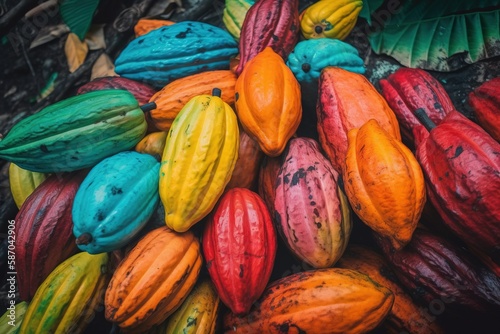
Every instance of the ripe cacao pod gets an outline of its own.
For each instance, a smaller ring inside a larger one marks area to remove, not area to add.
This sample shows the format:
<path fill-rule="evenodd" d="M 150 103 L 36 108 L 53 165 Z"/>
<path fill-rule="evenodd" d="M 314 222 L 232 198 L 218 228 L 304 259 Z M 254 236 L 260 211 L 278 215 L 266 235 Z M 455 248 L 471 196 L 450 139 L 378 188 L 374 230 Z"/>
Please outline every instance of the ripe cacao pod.
<path fill-rule="evenodd" d="M 445 301 L 445 310 L 455 311 L 464 310 L 470 312 L 490 312 L 497 315 L 500 308 L 500 278 L 481 264 L 469 254 L 448 241 L 421 228 L 417 228 L 414 232 L 411 242 L 404 248 L 398 251 L 393 250 L 388 242 L 377 238 L 382 250 L 400 282 L 415 299 L 428 305 L 435 300 Z"/>
<path fill-rule="evenodd" d="M 213 88 L 216 87 L 220 89 L 222 93 L 221 97 L 223 101 L 227 103 L 231 106 L 234 104 L 234 89 L 236 81 L 236 77 L 234 73 L 228 70 L 219 70 L 217 71 L 206 71 L 188 76 L 172 81 L 151 97 L 150 102 L 155 102 L 156 108 L 150 111 L 151 117 L 156 127 L 163 131 L 168 131 L 174 119 L 180 111 L 191 98 L 203 94 L 207 95 L 211 94 Z"/>
<path fill-rule="evenodd" d="M 179 232 L 184 232 L 207 215 L 213 209 L 231 177 L 237 158 L 239 143 L 239 134 L 237 118 L 232 108 L 218 96 L 200 95 L 191 99 L 178 114 L 170 128 L 161 162 L 159 187 L 160 197 L 165 209 L 165 221 L 168 227 Z"/>
<path fill-rule="evenodd" d="M 266 48 L 269 47 L 285 61 L 289 54 L 293 49 L 299 38 L 299 23 L 298 0 L 259 0 L 249 8 L 247 12 L 241 28 L 241 32 L 239 42 L 239 48 L 240 56 L 239 63 L 235 71 L 237 75 L 241 74 L 247 63 Z"/>
<path fill-rule="evenodd" d="M 168 26 L 174 24 L 175 22 L 169 20 L 155 19 L 148 19 L 142 18 L 137 21 L 137 22 L 134 27 L 135 38 L 144 35 L 153 30 L 155 30 L 164 26 Z"/>
<path fill-rule="evenodd" d="M 377 91 L 373 85 L 363 75 L 355 73 L 336 67 L 325 67 L 322 72 L 319 80 L 317 113 L 319 141 L 328 158 L 332 163 L 333 167 L 340 173 L 344 168 L 348 143 L 347 134 L 349 130 L 360 127 L 371 119 L 375 119 L 383 129 L 396 139 L 401 140 L 397 118 L 385 100 Z"/>
<path fill-rule="evenodd" d="M 219 306 L 220 300 L 212 283 L 208 280 L 203 280 L 196 285 L 182 304 L 162 325 L 147 334 L 168 334 L 172 333 L 215 334 L 216 325 L 219 312 Z"/>
<path fill-rule="evenodd" d="M 298 128 L 302 114 L 300 86 L 290 69 L 286 66 L 282 58 L 269 47 L 267 47 L 246 64 L 245 69 L 237 79 L 235 88 L 236 100 L 236 111 L 242 126 L 247 133 L 256 140 L 264 153 L 270 156 L 279 156 L 285 148 L 286 144 Z"/>
<path fill-rule="evenodd" d="M 262 297 L 247 316 L 239 317 L 231 313 L 227 314 L 224 318 L 224 327 L 225 333 L 235 332 L 242 333 L 365 333 L 375 328 L 385 317 L 389 312 L 393 304 L 394 296 L 392 292 L 367 276 L 356 271 L 337 268 L 329 268 L 302 272 L 285 277 L 270 284 L 264 292 Z"/>
<path fill-rule="evenodd" d="M 252 190 L 255 187 L 259 172 L 260 165 L 264 155 L 257 142 L 248 135 L 241 127 L 239 130 L 240 139 L 239 137 L 239 144 L 238 157 L 230 180 L 225 189 L 240 188 L 247 188 Z"/>
<path fill-rule="evenodd" d="M 109 279 L 108 270 L 108 257 L 107 253 L 92 255 L 82 252 L 71 257 L 56 267 L 38 289 L 27 309 L 19 333 L 82 333 L 95 315 L 97 309 L 102 300 L 106 285 Z"/>
<path fill-rule="evenodd" d="M 477 121 L 483 128 L 486 131 L 495 139 L 500 142 L 500 77 L 499 77 L 488 80 L 469 94 L 469 103 L 474 111 Z"/>
<path fill-rule="evenodd" d="M 29 171 L 22 168 L 13 163 L 10 163 L 8 172 L 9 176 L 9 184 L 12 195 L 17 207 L 20 208 L 29 195 L 47 178 L 48 174 Z"/>
<path fill-rule="evenodd" d="M 168 131 L 161 131 L 157 132 L 153 132 L 146 135 L 135 147 L 135 151 L 142 153 L 149 154 L 156 158 L 159 161 L 161 161 L 161 157 L 163 153 L 165 147 Z"/>
<path fill-rule="evenodd" d="M 73 225 L 71 211 L 75 196 L 79 187 L 85 176 L 85 171 L 57 174 L 52 175 L 41 184 L 24 203 L 16 217 L 15 233 L 16 237 L 16 259 L 17 283 L 21 300 L 30 301 L 40 285 L 55 268 L 78 251 L 72 232 Z"/>
<path fill-rule="evenodd" d="M 347 196 L 354 211 L 364 223 L 376 232 L 390 239 L 391 243 L 396 250 L 403 247 L 409 242 L 421 216 L 426 199 L 426 190 L 423 172 L 417 160 L 411 151 L 400 141 L 394 138 L 381 127 L 376 120 L 372 119 L 358 129 L 351 129 L 348 134 L 348 148 L 343 176 Z"/>
<path fill-rule="evenodd" d="M 28 304 L 24 301 L 15 304 L 14 309 L 11 309 L 11 303 L 4 314 L 0 318 L 0 332 L 6 334 L 16 334 L 18 333 L 26 311 Z"/>
<path fill-rule="evenodd" d="M 426 180 L 428 198 L 433 204 L 447 226 L 460 238 L 466 243 L 483 250 L 494 261 L 500 264 L 500 197 L 498 193 L 500 185 L 500 144 L 489 135 L 478 125 L 468 119 L 457 111 L 450 112 L 436 127 L 429 126 L 429 131 L 423 126 L 414 127 L 414 133 L 417 150 L 416 156 L 423 170 Z M 426 118 L 425 113 L 420 114 Z"/>
<path fill-rule="evenodd" d="M 290 140 L 275 184 L 274 216 L 277 229 L 288 247 L 298 258 L 315 268 L 324 268 L 331 267 L 342 255 L 349 240 L 352 226 L 351 211 L 347 198 L 339 185 L 339 175 L 333 168 L 331 164 L 322 154 L 317 142 L 309 138 L 295 138 Z"/>
<path fill-rule="evenodd" d="M 279 172 L 281 165 L 282 157 L 273 157 L 265 156 L 262 162 L 259 170 L 258 187 L 258 192 L 261 197 L 264 201 L 270 213 L 275 213 L 274 204 L 276 187 L 276 183 Z"/>
<path fill-rule="evenodd" d="M 158 189 L 159 169 L 159 163 L 153 156 L 132 151 L 124 151 L 103 160 L 93 167 L 83 181 L 76 194 L 72 208 L 73 232 L 79 249 L 94 254 L 118 250 L 130 242 L 145 225 L 154 212 L 159 201 Z"/>
<path fill-rule="evenodd" d="M 229 69 L 229 59 L 238 53 L 237 43 L 230 34 L 221 28 L 206 23 L 194 21 L 184 21 L 154 30 L 133 40 L 124 48 L 115 61 L 115 72 L 123 77 L 147 83 L 158 89 L 162 88 L 171 81 L 190 75 L 209 70 L 220 70 Z"/>
<path fill-rule="evenodd" d="M 253 303 L 260 297 L 268 282 L 273 268 L 276 251 L 276 236 L 270 214 L 266 207 L 264 202 L 256 193 L 244 188 L 233 188 L 224 194 L 206 223 L 202 240 L 203 250 L 209 274 L 221 299 L 235 314 L 240 315 L 248 313 Z"/>
<path fill-rule="evenodd" d="M 68 98 L 49 106 L 17 123 L 0 142 L 0 158 L 16 163 L 20 167 L 28 170 L 46 173 L 71 171 L 91 167 L 103 159 L 117 153 L 134 147 L 142 138 L 145 134 L 147 125 L 144 116 L 144 112 L 140 109 L 137 101 L 132 94 L 124 90 L 99 90 Z"/>
<path fill-rule="evenodd" d="M 455 109 L 451 100 L 444 88 L 433 76 L 424 70 L 415 68 L 408 68 L 402 67 L 386 78 L 379 81 L 382 93 L 398 119 L 403 134 L 409 141 L 413 139 L 412 129 L 420 123 L 415 114 L 416 109 L 423 109 L 430 119 L 437 124 L 450 112 Z"/>
<path fill-rule="evenodd" d="M 256 2 L 253 0 L 225 0 L 225 4 L 222 17 L 222 20 L 227 31 L 237 40 L 239 40 L 242 26 L 248 10 Z"/>
<path fill-rule="evenodd" d="M 390 266 L 383 256 L 365 246 L 353 244 L 350 244 L 342 256 L 337 263 L 337 267 L 348 269 L 355 270 L 367 275 L 373 280 L 388 288 L 394 295 L 394 303 L 389 314 L 385 320 L 381 325 L 384 333 L 391 333 L 396 334 L 405 332 L 416 334 L 434 334 L 443 333 L 443 329 L 435 321 L 433 322 L 423 308 L 416 305 L 401 286 Z"/>
<path fill-rule="evenodd" d="M 160 324 L 182 304 L 196 283 L 202 264 L 202 259 L 198 240 L 190 231 L 180 234 L 172 231 L 166 227 L 160 227 L 149 232 L 139 241 L 119 264 L 115 271 L 107 288 L 105 298 L 105 315 L 107 320 L 118 324 L 121 329 L 126 332 L 140 333 Z"/>
<path fill-rule="evenodd" d="M 301 16 L 300 24 L 301 32 L 306 39 L 321 38 L 333 38 L 342 40 L 346 38 L 354 27 L 357 21 L 358 16 L 363 6 L 363 1 L 359 0 L 337 0 L 335 1 L 317 1 L 305 9 Z"/>

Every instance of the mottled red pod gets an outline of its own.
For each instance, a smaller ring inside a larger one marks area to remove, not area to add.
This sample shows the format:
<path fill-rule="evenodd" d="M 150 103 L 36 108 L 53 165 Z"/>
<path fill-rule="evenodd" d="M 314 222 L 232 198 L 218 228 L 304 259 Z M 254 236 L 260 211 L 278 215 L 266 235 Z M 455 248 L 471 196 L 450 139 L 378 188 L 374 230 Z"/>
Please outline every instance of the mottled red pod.
<path fill-rule="evenodd" d="M 421 69 L 401 67 L 386 79 L 379 80 L 383 95 L 396 115 L 400 124 L 402 133 L 410 140 L 413 138 L 412 129 L 420 123 L 414 114 L 417 109 L 423 109 L 430 119 L 437 124 L 450 112 L 455 109 L 450 98 L 442 85 L 434 77 L 424 70 Z"/>
<path fill-rule="evenodd" d="M 428 197 L 448 227 L 465 242 L 485 251 L 495 261 L 500 263 L 500 198 L 499 194 L 500 184 L 500 144 L 489 135 L 479 126 L 458 112 L 453 111 L 444 118 L 438 126 L 429 125 L 429 130 L 421 126 L 414 127 L 414 133 L 417 150 L 416 156 L 423 170 L 426 181 Z"/>
<path fill-rule="evenodd" d="M 472 107 L 478 123 L 495 139 L 500 142 L 500 77 L 497 77 L 486 82 L 469 94 L 469 102 Z"/>
<path fill-rule="evenodd" d="M 270 212 L 274 212 L 275 185 L 281 165 L 282 157 L 274 157 L 264 156 L 259 170 L 258 185 L 258 192 L 259 194 L 266 204 Z"/>
<path fill-rule="evenodd" d="M 72 219 L 72 207 L 75 195 L 86 173 L 79 171 L 70 173 L 58 174 L 53 174 L 37 187 L 22 205 L 16 217 L 16 245 L 16 260 L 17 282 L 21 300 L 30 301 L 38 288 L 48 275 L 60 264 L 78 251 L 72 231 L 73 226 Z"/>
<path fill-rule="evenodd" d="M 349 240 L 352 225 L 351 218 L 351 210 L 346 196 L 339 186 L 339 174 L 320 151 L 318 143 L 311 138 L 295 138 L 290 141 L 277 178 L 274 205 L 275 210 L 274 214 L 276 226 L 287 246 L 297 257 L 315 268 L 324 268 L 331 267 L 342 255 Z"/>
<path fill-rule="evenodd" d="M 285 60 L 293 49 L 299 38 L 300 26 L 298 7 L 299 0 L 259 0 L 252 5 L 247 12 L 242 25 L 239 43 L 240 58 L 239 63 L 235 70 L 237 76 L 241 73 L 246 63 L 266 47 L 269 46 Z"/>
<path fill-rule="evenodd" d="M 229 307 L 234 314 L 241 315 L 248 313 L 253 303 L 260 297 L 268 282 L 273 268 L 276 251 L 276 236 L 270 215 L 263 200 L 256 193 L 244 188 L 232 188 L 223 195 L 207 222 L 202 239 L 202 243 L 204 255 L 210 276 L 223 303 Z"/>

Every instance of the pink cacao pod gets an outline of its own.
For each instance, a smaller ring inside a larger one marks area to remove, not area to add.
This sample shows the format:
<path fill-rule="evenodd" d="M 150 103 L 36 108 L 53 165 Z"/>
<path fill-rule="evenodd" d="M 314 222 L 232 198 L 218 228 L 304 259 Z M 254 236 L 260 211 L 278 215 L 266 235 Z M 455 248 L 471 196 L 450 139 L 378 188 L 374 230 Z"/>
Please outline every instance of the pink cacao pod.
<path fill-rule="evenodd" d="M 238 75 L 243 71 L 245 64 L 268 46 L 270 47 L 286 61 L 288 56 L 295 46 L 299 38 L 300 26 L 298 7 L 299 0 L 259 0 L 252 5 L 247 12 L 242 25 L 239 43 L 240 57 L 239 63 L 234 72 Z"/>
<path fill-rule="evenodd" d="M 202 246 L 209 274 L 220 297 L 224 304 L 228 306 L 235 315 L 242 315 L 248 313 L 253 303 L 260 297 L 268 282 L 274 265 L 277 243 L 276 236 L 270 215 L 263 200 L 256 193 L 244 188 L 234 188 L 229 190 L 223 195 L 207 222 L 202 239 Z"/>
<path fill-rule="evenodd" d="M 72 230 L 73 226 L 71 213 L 74 197 L 86 173 L 82 171 L 51 175 L 45 181 L 41 183 L 22 205 L 16 217 L 16 260 L 17 280 L 21 301 L 31 301 L 37 289 L 45 279 L 58 265 L 78 251 Z"/>
<path fill-rule="evenodd" d="M 318 143 L 311 138 L 295 138 L 290 140 L 277 178 L 274 205 L 275 210 L 274 215 L 277 229 L 290 250 L 299 258 L 315 268 L 324 268 L 331 267 L 342 256 L 349 239 L 352 225 L 350 208 L 347 197 L 339 186 L 339 175 L 320 151 Z"/>

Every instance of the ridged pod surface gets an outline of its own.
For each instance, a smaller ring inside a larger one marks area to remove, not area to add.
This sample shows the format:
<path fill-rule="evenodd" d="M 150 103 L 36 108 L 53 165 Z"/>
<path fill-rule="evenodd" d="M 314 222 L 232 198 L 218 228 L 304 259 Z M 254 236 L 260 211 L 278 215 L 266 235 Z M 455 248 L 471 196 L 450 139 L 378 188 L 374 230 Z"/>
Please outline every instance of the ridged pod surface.
<path fill-rule="evenodd" d="M 206 94 L 211 94 L 213 88 L 217 86 L 222 92 L 221 96 L 222 100 L 230 105 L 234 105 L 234 101 L 236 77 L 234 73 L 228 70 L 219 70 L 217 71 L 206 71 L 178 79 L 168 84 L 150 98 L 150 102 L 155 102 L 156 108 L 150 111 L 151 117 L 156 127 L 163 131 L 168 131 L 174 119 L 180 111 L 190 99 L 196 96 Z"/>
<path fill-rule="evenodd" d="M 238 188 L 245 188 L 252 189 L 256 186 L 261 162 L 264 156 L 257 142 L 253 139 L 244 131 L 240 128 L 239 135 L 240 133 L 238 156 L 238 158 L 230 180 L 225 189 Z"/>
<path fill-rule="evenodd" d="M 287 59 L 287 65 L 292 71 L 299 82 L 304 83 L 308 83 L 317 82 L 323 69 L 328 66 L 335 66 L 353 72 L 363 74 L 365 71 L 364 60 L 360 57 L 356 48 L 349 44 L 336 39 L 324 38 L 304 40 L 297 43 Z"/>
<path fill-rule="evenodd" d="M 161 161 L 161 157 L 163 153 L 165 146 L 166 142 L 166 138 L 168 134 L 168 131 L 160 131 L 158 132 L 153 132 L 145 136 L 134 148 L 136 152 L 142 153 L 149 154 L 156 158 L 159 161 Z"/>
<path fill-rule="evenodd" d="M 48 177 L 48 174 L 29 171 L 22 168 L 13 163 L 10 163 L 8 172 L 9 176 L 9 185 L 12 195 L 17 207 L 20 208 L 29 195 Z"/>
<path fill-rule="evenodd" d="M 169 334 L 173 333 L 194 334 L 214 334 L 215 332 L 219 310 L 220 299 L 212 283 L 208 280 L 203 280 L 196 285 L 182 304 L 163 324 L 148 332 L 148 334 Z"/>
<path fill-rule="evenodd" d="M 165 221 L 168 227 L 179 232 L 184 232 L 207 215 L 214 207 L 230 179 L 236 163 L 239 145 L 239 133 L 236 115 L 230 106 L 217 96 L 199 95 L 191 99 L 178 114 L 170 128 L 161 162 L 159 187 L 160 197 L 165 208 Z"/>
<path fill-rule="evenodd" d="M 16 334 L 18 333 L 26 311 L 28 305 L 25 301 L 15 304 L 14 309 L 10 309 L 12 304 L 9 305 L 6 312 L 0 317 L 0 332 L 4 334 Z"/>
<path fill-rule="evenodd" d="M 72 232 L 73 225 L 71 211 L 75 196 L 85 176 L 85 172 L 73 172 L 56 175 L 52 175 L 43 182 L 24 203 L 17 215 L 15 229 L 16 240 L 15 247 L 17 279 L 16 283 L 18 287 L 21 300 L 30 301 L 40 285 L 55 268 L 78 251 Z"/>
<path fill-rule="evenodd" d="M 428 197 L 448 227 L 465 242 L 485 251 L 495 262 L 500 263 L 500 197 L 498 193 L 500 185 L 500 144 L 495 140 L 479 126 L 455 110 L 446 116 L 439 125 L 429 131 L 422 126 L 416 127 L 414 133 L 417 150 L 416 156 L 424 172 L 426 179 Z"/>
<path fill-rule="evenodd" d="M 108 259 L 107 253 L 92 255 L 82 252 L 73 256 L 62 263 L 52 272 L 42 284 L 27 309 L 19 332 L 24 334 L 39 333 L 82 333 L 93 318 L 102 300 L 106 285 L 109 279 L 107 271 Z"/>
<path fill-rule="evenodd" d="M 71 171 L 91 167 L 106 157 L 131 148 L 139 142 L 145 134 L 147 126 L 143 112 L 132 94 L 124 90 L 99 90 L 68 98 L 49 106 L 17 123 L 0 142 L 0 158 L 16 163 L 20 167 L 28 170 L 47 173 Z"/>
<path fill-rule="evenodd" d="M 416 109 L 423 109 L 432 121 L 437 124 L 450 112 L 455 109 L 451 100 L 444 88 L 432 75 L 421 69 L 402 67 L 392 74 L 379 82 L 384 97 L 396 115 L 403 133 L 409 139 L 413 139 L 412 129 L 420 123 L 415 115 Z"/>
<path fill-rule="evenodd" d="M 305 10 L 301 17 L 300 25 L 301 31 L 306 39 L 319 38 L 327 37 L 328 38 L 334 38 L 342 40 L 347 37 L 356 24 L 358 16 L 363 6 L 363 1 L 359 0 L 322 0 L 314 3 Z"/>
<path fill-rule="evenodd" d="M 416 334 L 437 334 L 444 333 L 443 330 L 436 321 L 420 307 L 412 301 L 411 297 L 404 290 L 397 279 L 389 264 L 383 256 L 367 247 L 357 244 L 350 244 L 343 255 L 337 263 L 336 267 L 359 271 L 379 283 L 391 290 L 394 295 L 394 303 L 389 314 L 381 326 L 384 332 L 396 334 L 405 332 Z"/>
<path fill-rule="evenodd" d="M 469 94 L 469 103 L 473 110 L 479 124 L 495 139 L 500 142 L 500 77 L 499 77 L 488 80 Z"/>
<path fill-rule="evenodd" d="M 343 175 L 346 193 L 354 211 L 366 225 L 376 232 L 390 239 L 392 246 L 396 249 L 401 249 L 409 242 L 421 216 L 426 199 L 426 190 L 423 172 L 415 156 L 404 144 L 390 135 L 379 125 L 377 121 L 372 119 L 359 128 L 350 130 L 348 134 L 349 143 Z"/>
<path fill-rule="evenodd" d="M 375 328 L 385 317 L 389 312 L 393 304 L 394 297 L 391 291 L 372 280 L 368 276 L 352 270 L 336 268 L 329 268 L 302 272 L 285 277 L 270 284 L 250 314 L 245 317 L 238 317 L 231 313 L 227 314 L 224 318 L 224 333 L 319 333 L 366 333 Z"/>
<path fill-rule="evenodd" d="M 319 141 L 327 156 L 336 170 L 340 172 L 344 168 L 348 142 L 347 135 L 348 131 L 354 128 L 358 128 L 371 119 L 377 120 L 381 127 L 396 139 L 401 140 L 397 118 L 383 97 L 363 75 L 355 73 L 336 67 L 327 67 L 322 71 L 319 81 L 317 112 Z"/>
<path fill-rule="evenodd" d="M 134 27 L 135 38 L 146 34 L 153 30 L 155 30 L 162 27 L 171 25 L 175 23 L 175 22 L 169 20 L 157 19 L 150 19 L 142 18 L 137 21 L 137 22 Z"/>
<path fill-rule="evenodd" d="M 231 35 L 223 29 L 206 23 L 193 21 L 184 21 L 154 30 L 131 41 L 122 51 L 115 61 L 115 70 L 120 76 L 147 83 L 156 88 L 161 88 L 170 82 L 174 80 L 194 74 L 210 70 L 222 70 L 229 69 L 229 59 L 238 53 L 237 43 Z"/>
<path fill-rule="evenodd" d="M 73 230 L 79 249 L 94 254 L 117 250 L 127 244 L 140 232 L 154 212 L 159 201 L 158 189 L 159 163 L 153 156 L 132 151 L 124 151 L 105 159 L 92 168 L 82 183 L 76 194 L 72 208 Z"/>
<path fill-rule="evenodd" d="M 500 278 L 481 264 L 469 254 L 445 239 L 418 227 L 414 233 L 412 240 L 406 247 L 399 251 L 394 251 L 388 243 L 378 239 L 381 248 L 399 280 L 415 299 L 427 305 L 434 300 L 446 300 L 446 308 L 454 311 L 465 310 L 469 312 L 490 312 L 497 315 L 500 308 Z"/>
<path fill-rule="evenodd" d="M 248 62 L 267 47 L 270 47 L 285 61 L 299 39 L 299 23 L 298 0 L 259 0 L 248 10 L 242 25 L 239 43 L 240 60 L 235 72 L 240 75 Z"/>
<path fill-rule="evenodd" d="M 342 255 L 349 240 L 352 226 L 351 211 L 347 198 L 339 186 L 339 175 L 320 151 L 319 144 L 311 138 L 295 138 L 290 140 L 275 185 L 276 191 L 274 203 L 274 216 L 277 229 L 290 250 L 301 260 L 316 268 L 325 268 L 333 266 Z"/>
<path fill-rule="evenodd" d="M 258 192 L 259 194 L 266 204 L 266 205 L 270 212 L 274 212 L 274 203 L 276 191 L 276 183 L 281 165 L 282 160 L 281 157 L 271 157 L 265 156 L 262 162 L 259 170 L 258 187 Z"/>
<path fill-rule="evenodd" d="M 269 47 L 251 59 L 248 63 L 236 82 L 235 92 L 236 96 L 235 106 L 241 124 L 247 133 L 258 142 L 261 149 L 267 156 L 279 156 L 283 151 L 288 141 L 293 135 L 299 126 L 302 116 L 301 95 L 300 86 L 290 69 L 286 66 L 282 58 Z"/>
<path fill-rule="evenodd" d="M 241 28 L 243 24 L 246 14 L 249 9 L 255 2 L 254 0 L 226 0 L 222 16 L 222 20 L 228 32 L 238 41 L 240 37 Z"/>
<path fill-rule="evenodd" d="M 195 285 L 202 265 L 202 257 L 198 239 L 189 231 L 181 234 L 174 232 L 166 227 L 160 227 L 149 232 L 139 241 L 119 264 L 115 271 L 106 291 L 105 302 L 105 315 L 107 320 L 116 323 L 124 332 L 140 333 L 162 323 L 180 306 Z"/>
<path fill-rule="evenodd" d="M 202 240 L 203 250 L 209 274 L 221 299 L 235 314 L 242 315 L 248 313 L 253 303 L 260 297 L 268 282 L 273 268 L 276 251 L 276 236 L 270 215 L 263 201 L 256 193 L 244 188 L 235 188 L 226 192 L 211 215 L 206 224 Z"/>

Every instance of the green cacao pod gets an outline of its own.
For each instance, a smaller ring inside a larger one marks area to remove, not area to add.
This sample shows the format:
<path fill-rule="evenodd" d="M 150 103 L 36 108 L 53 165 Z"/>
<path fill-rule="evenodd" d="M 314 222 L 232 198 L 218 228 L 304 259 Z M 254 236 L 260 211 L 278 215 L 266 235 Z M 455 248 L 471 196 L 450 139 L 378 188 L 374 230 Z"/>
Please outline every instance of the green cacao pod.
<path fill-rule="evenodd" d="M 11 302 L 7 310 L 0 318 L 0 333 L 9 334 L 15 334 L 19 333 L 19 330 L 25 314 L 26 310 L 28 306 L 27 302 L 21 302 L 17 304 L 11 304 L 15 300 L 11 298 Z"/>

